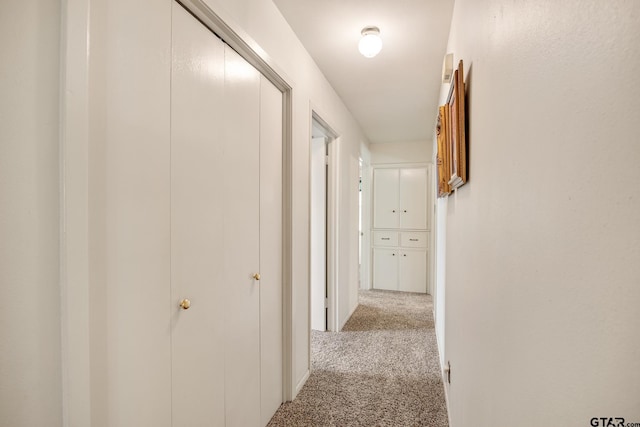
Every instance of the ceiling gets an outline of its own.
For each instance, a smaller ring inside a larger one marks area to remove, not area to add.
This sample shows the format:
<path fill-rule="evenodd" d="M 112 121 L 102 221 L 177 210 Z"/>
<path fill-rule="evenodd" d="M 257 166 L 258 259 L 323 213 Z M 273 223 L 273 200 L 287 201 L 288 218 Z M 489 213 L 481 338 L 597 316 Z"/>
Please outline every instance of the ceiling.
<path fill-rule="evenodd" d="M 274 0 L 274 2 L 333 87 L 356 119 L 371 142 L 376 143 L 418 141 L 432 139 L 441 82 L 442 64 L 447 42 L 454 0 Z M 372 25 L 379 27 L 383 45 L 382 51 L 375 58 L 365 58 L 358 51 L 361 29 Z"/>

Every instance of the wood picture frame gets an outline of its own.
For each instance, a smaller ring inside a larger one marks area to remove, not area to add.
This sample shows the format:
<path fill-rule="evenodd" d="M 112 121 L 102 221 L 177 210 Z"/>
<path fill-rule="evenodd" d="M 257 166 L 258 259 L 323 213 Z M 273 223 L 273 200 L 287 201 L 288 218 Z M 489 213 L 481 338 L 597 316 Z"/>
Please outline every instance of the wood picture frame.
<path fill-rule="evenodd" d="M 437 155 L 436 159 L 437 163 L 438 197 L 444 197 L 450 194 L 451 191 L 448 182 L 450 178 L 450 167 L 448 143 L 448 105 L 444 105 L 439 107 L 436 129 L 437 143 Z"/>
<path fill-rule="evenodd" d="M 451 191 L 463 185 L 467 182 L 467 170 L 465 118 L 465 92 L 463 74 L 463 61 L 460 61 L 457 69 L 454 73 L 447 102 L 449 116 L 448 125 L 448 148 L 450 163 L 450 175 L 448 183 Z"/>

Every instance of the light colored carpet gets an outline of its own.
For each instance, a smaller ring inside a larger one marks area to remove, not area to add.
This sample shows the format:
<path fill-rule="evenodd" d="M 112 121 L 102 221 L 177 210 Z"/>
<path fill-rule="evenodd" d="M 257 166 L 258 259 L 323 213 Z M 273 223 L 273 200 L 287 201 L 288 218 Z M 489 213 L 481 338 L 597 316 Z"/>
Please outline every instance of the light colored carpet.
<path fill-rule="evenodd" d="M 448 427 L 448 419 L 440 370 L 432 311 L 432 298 L 426 295 L 373 290 L 360 292 L 360 305 L 340 333 L 312 332 L 312 371 L 309 379 L 294 401 L 283 404 L 267 426 L 419 426 Z"/>

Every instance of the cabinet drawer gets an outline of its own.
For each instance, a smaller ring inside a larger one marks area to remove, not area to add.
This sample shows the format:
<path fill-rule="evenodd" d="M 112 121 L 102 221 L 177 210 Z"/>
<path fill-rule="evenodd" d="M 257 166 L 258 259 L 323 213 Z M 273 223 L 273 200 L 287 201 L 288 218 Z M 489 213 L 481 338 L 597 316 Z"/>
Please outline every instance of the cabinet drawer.
<path fill-rule="evenodd" d="M 428 232 L 401 232 L 400 235 L 400 246 L 405 247 L 426 248 L 427 246 Z"/>
<path fill-rule="evenodd" d="M 398 246 L 398 233 L 396 232 L 378 231 L 374 231 L 373 236 L 373 246 Z"/>

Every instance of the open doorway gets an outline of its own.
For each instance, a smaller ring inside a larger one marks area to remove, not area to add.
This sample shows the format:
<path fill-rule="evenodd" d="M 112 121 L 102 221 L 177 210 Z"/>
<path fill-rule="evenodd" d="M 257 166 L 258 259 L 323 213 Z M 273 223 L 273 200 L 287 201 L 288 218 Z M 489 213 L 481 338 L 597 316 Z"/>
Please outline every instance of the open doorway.
<path fill-rule="evenodd" d="M 311 145 L 310 150 L 310 211 L 311 215 L 310 228 L 310 271 L 311 293 L 311 329 L 321 331 L 335 331 L 337 327 L 336 316 L 336 309 L 337 305 L 335 287 L 336 256 L 335 243 L 335 217 L 334 213 L 336 209 L 335 199 L 336 189 L 335 166 L 336 160 L 336 134 L 331 129 L 314 111 L 312 117 Z"/>

